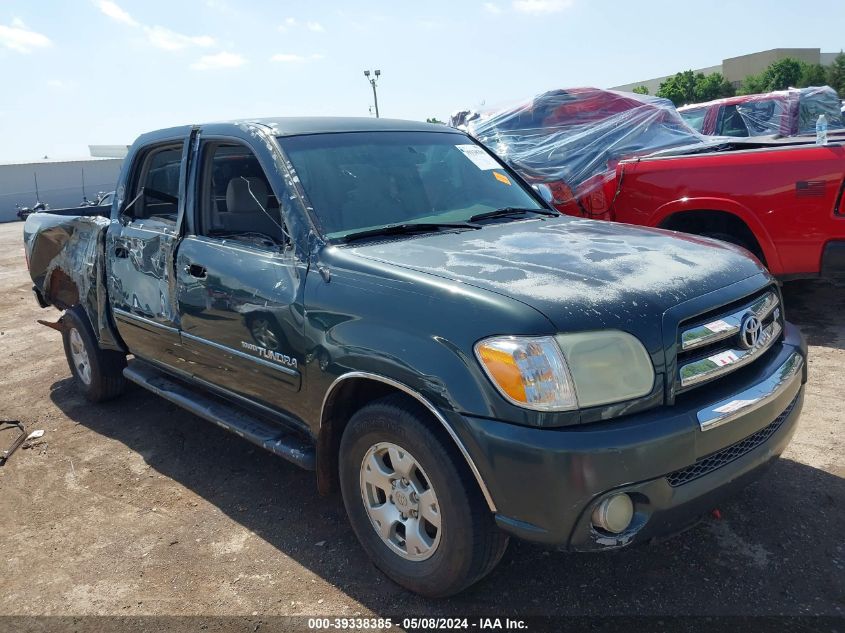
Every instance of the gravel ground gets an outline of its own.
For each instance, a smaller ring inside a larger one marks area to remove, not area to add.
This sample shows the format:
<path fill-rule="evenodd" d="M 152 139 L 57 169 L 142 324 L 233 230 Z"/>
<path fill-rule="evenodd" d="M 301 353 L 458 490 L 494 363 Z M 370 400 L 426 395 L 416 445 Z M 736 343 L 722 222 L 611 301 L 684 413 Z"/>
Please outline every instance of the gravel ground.
<path fill-rule="evenodd" d="M 58 333 L 35 323 L 37 318 L 55 319 L 56 311 L 38 309 L 31 295 L 21 239 L 22 223 L 9 223 L 0 226 L 0 418 L 22 420 L 29 429 L 45 429 L 41 444 L 17 452 L 0 471 L 0 537 L 3 564 L 0 579 L 0 614 L 103 615 L 173 614 L 234 615 L 363 615 L 482 614 L 501 615 L 845 615 L 845 545 L 840 534 L 845 522 L 845 452 L 841 430 L 845 384 L 845 290 L 824 283 L 798 282 L 785 286 L 787 315 L 802 327 L 810 343 L 810 378 L 801 425 L 786 454 L 758 481 L 721 509 L 722 519 L 712 518 L 683 533 L 658 543 L 609 554 L 561 554 L 513 541 L 500 566 L 488 578 L 450 601 L 428 601 L 411 595 L 387 580 L 369 563 L 346 522 L 340 497 L 319 498 L 312 476 L 136 387 L 107 405 L 88 406 L 73 388 Z"/>

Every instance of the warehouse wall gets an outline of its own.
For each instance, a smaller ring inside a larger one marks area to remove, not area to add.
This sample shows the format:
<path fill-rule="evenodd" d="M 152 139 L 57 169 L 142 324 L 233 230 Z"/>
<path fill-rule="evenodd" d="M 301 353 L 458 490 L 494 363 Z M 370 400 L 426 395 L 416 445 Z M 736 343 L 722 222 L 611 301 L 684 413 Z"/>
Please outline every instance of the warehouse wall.
<path fill-rule="evenodd" d="M 39 198 L 54 208 L 74 207 L 79 205 L 83 198 L 82 176 L 84 171 L 85 194 L 91 199 L 100 191 L 111 191 L 115 189 L 123 159 L 94 159 L 65 162 L 49 161 L 20 164 L 0 164 L 0 223 L 16 220 L 16 205 L 32 206 L 36 200 L 34 175 L 37 175 Z"/>

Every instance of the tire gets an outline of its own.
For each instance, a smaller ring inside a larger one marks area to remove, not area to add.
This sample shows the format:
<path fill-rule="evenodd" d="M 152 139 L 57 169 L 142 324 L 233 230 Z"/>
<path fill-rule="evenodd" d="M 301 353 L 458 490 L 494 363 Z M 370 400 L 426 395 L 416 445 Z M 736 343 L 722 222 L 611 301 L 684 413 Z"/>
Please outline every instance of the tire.
<path fill-rule="evenodd" d="M 463 457 L 452 443 L 441 440 L 426 423 L 428 412 L 403 396 L 390 396 L 365 406 L 352 417 L 341 439 L 339 465 L 341 490 L 349 520 L 359 541 L 376 566 L 398 584 L 425 597 L 444 597 L 456 594 L 491 572 L 504 554 L 508 541 L 507 535 L 499 530 Z M 379 531 L 376 517 L 387 518 L 393 527 Z M 426 508 L 426 502 L 437 501 Z"/>
<path fill-rule="evenodd" d="M 79 389 L 88 401 L 101 402 L 118 397 L 125 390 L 125 381 L 122 372 L 127 365 L 125 355 L 119 352 L 101 349 L 98 345 L 88 318 L 81 307 L 76 306 L 66 311 L 62 319 L 64 348 L 69 367 Z"/>

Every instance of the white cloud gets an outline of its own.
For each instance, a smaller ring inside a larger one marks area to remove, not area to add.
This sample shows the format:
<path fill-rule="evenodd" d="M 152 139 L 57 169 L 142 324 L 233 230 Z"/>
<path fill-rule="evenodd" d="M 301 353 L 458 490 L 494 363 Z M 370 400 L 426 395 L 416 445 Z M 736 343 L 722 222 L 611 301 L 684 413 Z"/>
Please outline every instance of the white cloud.
<path fill-rule="evenodd" d="M 29 53 L 38 48 L 45 48 L 52 45 L 51 40 L 46 36 L 42 34 L 31 30 L 18 18 L 14 18 L 9 26 L 0 23 L 0 45 L 15 51 L 22 53 Z"/>
<path fill-rule="evenodd" d="M 298 21 L 292 17 L 288 17 L 278 26 L 278 30 L 284 32 L 291 28 L 298 26 Z"/>
<path fill-rule="evenodd" d="M 322 32 L 326 29 L 318 22 L 314 21 L 310 21 L 306 23 L 306 27 L 311 31 L 316 32 Z"/>
<path fill-rule="evenodd" d="M 161 49 L 174 51 L 192 47 L 209 47 L 215 44 L 215 39 L 207 35 L 193 36 L 185 35 L 160 26 L 155 26 L 151 27 L 144 27 L 149 42 L 154 46 Z"/>
<path fill-rule="evenodd" d="M 324 59 L 325 55 L 316 53 L 306 56 L 298 54 L 283 53 L 273 55 L 269 60 L 273 62 L 286 63 L 300 63 L 312 60 L 316 61 L 319 60 Z"/>
<path fill-rule="evenodd" d="M 139 28 L 143 30 L 149 43 L 154 46 L 163 50 L 176 51 L 192 47 L 209 47 L 215 45 L 215 39 L 207 35 L 189 36 L 158 25 L 152 26 L 143 25 L 136 20 L 126 11 L 110 0 L 99 0 L 96 5 L 107 16 L 116 21 L 135 28 Z"/>
<path fill-rule="evenodd" d="M 491 14 L 497 15 L 502 13 L 502 8 L 497 5 L 491 2 L 486 2 L 482 5 L 485 11 Z"/>
<path fill-rule="evenodd" d="M 193 70 L 202 70 L 223 69 L 236 68 L 244 65 L 247 60 L 239 54 L 224 51 L 216 54 L 203 56 L 196 62 L 190 65 Z"/>
<path fill-rule="evenodd" d="M 100 0 L 97 5 L 102 13 L 116 21 L 123 23 L 130 26 L 138 26 L 139 24 L 130 14 L 113 2 L 109 0 Z"/>
<path fill-rule="evenodd" d="M 530 14 L 547 14 L 560 12 L 574 6 L 574 0 L 514 0 L 512 4 L 513 8 L 517 11 Z"/>

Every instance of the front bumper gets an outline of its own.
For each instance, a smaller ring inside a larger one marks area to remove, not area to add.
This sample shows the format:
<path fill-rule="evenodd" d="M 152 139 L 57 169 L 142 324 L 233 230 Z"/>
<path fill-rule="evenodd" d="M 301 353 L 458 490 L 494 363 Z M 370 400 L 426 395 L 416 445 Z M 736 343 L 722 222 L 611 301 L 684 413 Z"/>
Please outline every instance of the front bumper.
<path fill-rule="evenodd" d="M 479 471 L 496 506 L 496 521 L 502 529 L 520 538 L 566 549 L 591 550 L 615 548 L 681 529 L 761 473 L 764 467 L 784 451 L 794 432 L 802 406 L 806 373 L 806 344 L 797 328 L 787 323 L 783 341 L 750 366 L 716 382 L 684 394 L 675 404 L 613 421 L 550 429 L 531 428 L 480 418 L 462 417 L 456 429 Z M 635 516 L 629 528 L 619 536 L 601 532 L 590 524 L 592 509 L 610 492 L 627 492 L 634 500 Z"/>

